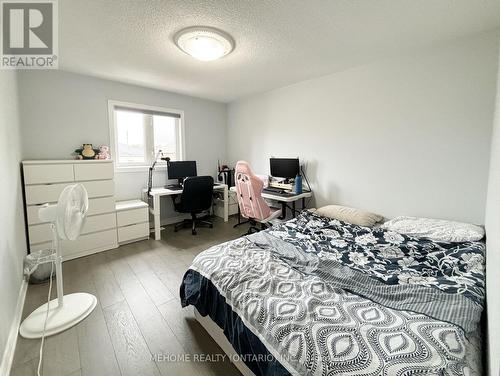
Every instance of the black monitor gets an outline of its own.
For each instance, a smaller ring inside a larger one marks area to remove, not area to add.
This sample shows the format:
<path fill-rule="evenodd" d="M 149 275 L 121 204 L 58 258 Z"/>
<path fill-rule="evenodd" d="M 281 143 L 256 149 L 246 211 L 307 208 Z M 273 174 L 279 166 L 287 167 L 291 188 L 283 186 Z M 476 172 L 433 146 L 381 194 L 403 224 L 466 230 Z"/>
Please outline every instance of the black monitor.
<path fill-rule="evenodd" d="M 270 170 L 271 176 L 285 178 L 289 179 L 294 178 L 300 173 L 300 164 L 298 158 L 270 158 Z"/>
<path fill-rule="evenodd" d="M 168 163 L 168 179 L 178 179 L 181 183 L 184 178 L 188 177 L 197 176 L 196 161 L 172 161 Z"/>

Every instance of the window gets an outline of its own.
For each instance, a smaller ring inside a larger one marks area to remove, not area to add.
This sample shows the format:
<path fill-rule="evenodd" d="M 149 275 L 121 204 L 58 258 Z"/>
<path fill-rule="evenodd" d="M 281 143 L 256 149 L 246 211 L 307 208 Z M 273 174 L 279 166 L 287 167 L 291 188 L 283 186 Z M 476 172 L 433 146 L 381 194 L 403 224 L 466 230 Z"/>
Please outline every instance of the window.
<path fill-rule="evenodd" d="M 158 152 L 162 151 L 163 156 L 167 156 L 174 160 L 183 160 L 183 140 L 182 123 L 183 113 L 179 111 L 141 105 L 109 101 L 110 125 L 111 141 L 112 139 L 111 151 L 117 167 L 133 167 L 150 166 Z"/>

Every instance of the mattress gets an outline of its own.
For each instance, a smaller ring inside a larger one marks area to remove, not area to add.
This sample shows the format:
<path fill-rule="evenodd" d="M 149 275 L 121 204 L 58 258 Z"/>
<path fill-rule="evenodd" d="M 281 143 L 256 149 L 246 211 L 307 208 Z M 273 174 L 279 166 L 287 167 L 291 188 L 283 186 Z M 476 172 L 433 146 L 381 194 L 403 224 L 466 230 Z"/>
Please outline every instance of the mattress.
<path fill-rule="evenodd" d="M 480 321 L 485 295 L 484 257 L 485 247 L 483 242 L 455 243 L 434 242 L 428 239 L 410 237 L 389 231 L 358 226 L 304 212 L 297 218 L 253 235 L 215 246 L 199 254 L 185 274 L 180 292 L 182 306 L 193 305 L 202 316 L 207 316 L 219 327 L 242 361 L 257 375 L 407 375 L 411 374 L 442 375 L 481 374 Z"/>

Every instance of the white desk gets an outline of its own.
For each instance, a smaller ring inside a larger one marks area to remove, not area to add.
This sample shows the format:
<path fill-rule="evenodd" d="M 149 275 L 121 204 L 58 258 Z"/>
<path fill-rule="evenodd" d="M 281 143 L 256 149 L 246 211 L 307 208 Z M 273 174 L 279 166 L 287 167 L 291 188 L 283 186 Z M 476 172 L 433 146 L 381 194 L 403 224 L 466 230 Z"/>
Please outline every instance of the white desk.
<path fill-rule="evenodd" d="M 154 218 L 155 240 L 161 240 L 161 211 L 160 198 L 163 196 L 167 196 L 178 195 L 182 193 L 182 190 L 173 190 L 161 187 L 162 188 L 152 188 L 150 194 L 149 194 L 152 198 L 153 203 L 153 207 L 148 209 Z M 227 222 L 229 209 L 228 186 L 224 184 L 214 184 L 214 191 L 222 191 L 224 198 L 224 221 Z M 147 194 L 147 189 L 143 189 L 143 194 Z"/>
<path fill-rule="evenodd" d="M 292 203 L 292 208 L 291 208 L 293 216 L 295 217 L 296 211 L 295 204 L 297 200 L 302 200 L 302 207 L 305 208 L 305 199 L 313 196 L 311 191 L 306 191 L 300 194 L 282 195 L 265 192 L 263 191 L 260 195 L 265 199 L 281 202 L 282 206 L 282 218 L 286 218 L 286 208 L 288 203 Z M 230 190 L 236 192 L 236 187 L 231 187 Z"/>

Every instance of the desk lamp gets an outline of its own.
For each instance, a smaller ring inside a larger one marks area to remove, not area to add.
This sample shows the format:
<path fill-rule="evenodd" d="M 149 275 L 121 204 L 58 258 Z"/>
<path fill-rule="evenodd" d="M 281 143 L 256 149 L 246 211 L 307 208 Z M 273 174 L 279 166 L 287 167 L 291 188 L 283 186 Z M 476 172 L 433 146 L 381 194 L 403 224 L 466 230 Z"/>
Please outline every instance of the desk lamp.
<path fill-rule="evenodd" d="M 153 172 L 158 161 L 158 160 L 162 160 L 168 162 L 170 161 L 170 157 L 163 157 L 163 152 L 160 148 L 157 153 L 152 164 L 149 169 L 148 184 L 148 188 L 147 192 L 148 198 L 152 188 Z"/>

